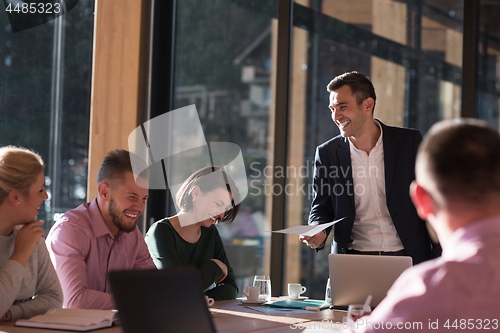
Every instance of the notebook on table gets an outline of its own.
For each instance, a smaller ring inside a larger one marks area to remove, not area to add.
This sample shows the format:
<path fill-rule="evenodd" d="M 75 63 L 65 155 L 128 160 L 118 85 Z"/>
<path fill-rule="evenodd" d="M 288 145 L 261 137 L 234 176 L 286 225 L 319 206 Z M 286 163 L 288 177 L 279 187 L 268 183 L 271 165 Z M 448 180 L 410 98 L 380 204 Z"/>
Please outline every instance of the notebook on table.
<path fill-rule="evenodd" d="M 119 316 L 124 333 L 149 332 L 147 333 L 180 332 L 215 333 L 215 328 L 210 315 L 197 270 L 193 267 L 175 267 L 170 269 L 153 270 L 115 271 L 109 273 L 108 278 Z"/>
<path fill-rule="evenodd" d="M 373 296 L 371 304 L 372 308 L 381 302 L 394 282 L 404 270 L 412 266 L 412 258 L 408 256 L 383 256 L 361 255 L 339 254 L 329 254 L 329 272 L 331 287 L 331 293 L 332 305 L 337 306 L 347 306 L 350 304 L 363 304 L 369 294 Z"/>
<path fill-rule="evenodd" d="M 278 308 L 299 309 L 319 311 L 320 310 L 329 308 L 330 304 L 322 301 L 302 300 L 287 299 L 279 301 L 269 302 L 261 305 L 265 307 Z"/>
<path fill-rule="evenodd" d="M 112 310 L 77 309 L 57 308 L 52 308 L 44 314 L 35 316 L 29 319 L 24 319 L 16 321 L 15 325 L 20 326 L 52 329 L 78 331 L 88 331 L 112 326 L 117 319 L 117 312 Z"/>

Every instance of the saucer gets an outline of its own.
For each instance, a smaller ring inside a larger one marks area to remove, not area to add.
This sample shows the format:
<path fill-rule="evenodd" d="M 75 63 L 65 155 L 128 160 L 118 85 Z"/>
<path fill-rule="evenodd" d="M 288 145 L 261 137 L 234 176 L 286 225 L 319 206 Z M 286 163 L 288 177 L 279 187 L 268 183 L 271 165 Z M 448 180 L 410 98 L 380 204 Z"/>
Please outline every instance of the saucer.
<path fill-rule="evenodd" d="M 242 300 L 238 300 L 242 303 L 248 305 L 252 305 L 263 304 L 267 302 L 264 300 L 259 299 L 259 300 L 254 301 L 250 301 L 246 299 L 240 299 Z"/>
<path fill-rule="evenodd" d="M 284 299 L 299 300 L 306 300 L 309 298 L 306 296 L 300 296 L 296 298 L 294 298 L 290 296 L 280 296 L 280 299 Z"/>

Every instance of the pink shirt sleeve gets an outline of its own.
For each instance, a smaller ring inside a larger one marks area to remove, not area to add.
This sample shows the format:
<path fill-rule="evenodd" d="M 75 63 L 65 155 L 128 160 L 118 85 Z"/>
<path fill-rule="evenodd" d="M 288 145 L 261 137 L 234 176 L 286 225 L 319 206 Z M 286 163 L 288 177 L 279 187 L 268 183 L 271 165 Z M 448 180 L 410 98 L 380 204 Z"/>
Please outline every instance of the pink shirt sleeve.
<path fill-rule="evenodd" d="M 137 256 L 134 263 L 134 269 L 156 269 L 156 267 L 150 254 L 146 244 L 142 235 L 138 229 L 136 228 L 135 232 L 139 233 L 138 234 L 138 239 L 137 246 L 139 249 L 137 253 Z"/>
<path fill-rule="evenodd" d="M 62 228 L 56 227 L 56 229 L 52 230 L 46 242 L 52 262 L 55 268 L 62 287 L 64 298 L 63 306 L 67 308 L 106 309 L 114 309 L 114 303 L 111 294 L 94 290 L 88 288 L 87 273 L 87 264 L 85 260 L 90 250 L 92 239 L 85 230 L 76 225 L 67 224 Z"/>

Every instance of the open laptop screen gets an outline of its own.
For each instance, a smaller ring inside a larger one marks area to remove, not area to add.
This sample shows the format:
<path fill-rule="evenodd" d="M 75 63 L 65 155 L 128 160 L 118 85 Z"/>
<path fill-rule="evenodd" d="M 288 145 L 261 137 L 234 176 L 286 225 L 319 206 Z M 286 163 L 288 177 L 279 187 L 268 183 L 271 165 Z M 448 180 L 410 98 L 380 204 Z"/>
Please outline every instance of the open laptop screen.
<path fill-rule="evenodd" d="M 214 333 L 215 329 L 206 302 L 197 270 L 193 267 L 174 267 L 169 269 L 155 270 L 111 271 L 108 276 L 111 289 L 119 315 L 122 327 L 125 333 L 146 332 L 150 333 L 165 332 L 185 332 Z"/>
<path fill-rule="evenodd" d="M 329 271 L 331 287 L 331 293 L 332 305 L 337 306 L 346 306 L 350 304 L 355 304 L 364 303 L 368 295 L 372 295 L 372 307 L 378 305 L 386 295 L 391 286 L 403 271 L 412 266 L 412 258 L 408 256 L 383 256 L 361 255 L 337 254 L 329 254 Z"/>

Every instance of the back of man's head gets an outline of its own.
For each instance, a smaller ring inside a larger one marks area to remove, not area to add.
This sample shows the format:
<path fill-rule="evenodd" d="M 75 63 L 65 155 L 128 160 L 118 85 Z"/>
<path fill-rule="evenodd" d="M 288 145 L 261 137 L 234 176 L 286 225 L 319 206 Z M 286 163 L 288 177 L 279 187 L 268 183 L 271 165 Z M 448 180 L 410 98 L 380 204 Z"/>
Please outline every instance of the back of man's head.
<path fill-rule="evenodd" d="M 112 187 L 116 187 L 120 182 L 124 180 L 127 172 L 133 173 L 132 162 L 136 165 L 145 166 L 140 170 L 144 171 L 139 175 L 146 179 L 149 177 L 149 170 L 144 161 L 134 154 L 122 149 L 118 149 L 110 152 L 107 154 L 102 163 L 97 178 L 97 184 L 104 183 Z M 141 184 L 137 184 L 143 187 Z"/>
<path fill-rule="evenodd" d="M 466 202 L 472 205 L 482 203 L 491 194 L 496 196 L 500 195 L 500 135 L 488 126 L 486 122 L 475 119 L 459 119 L 442 121 L 434 125 L 428 132 L 419 148 L 416 165 L 416 173 L 417 181 L 436 199 L 445 204 L 452 202 Z"/>

